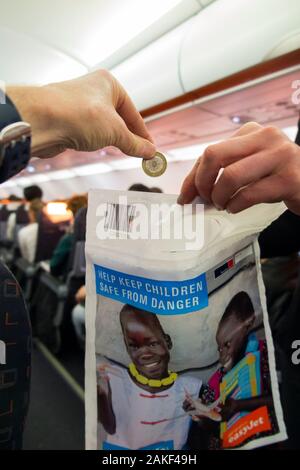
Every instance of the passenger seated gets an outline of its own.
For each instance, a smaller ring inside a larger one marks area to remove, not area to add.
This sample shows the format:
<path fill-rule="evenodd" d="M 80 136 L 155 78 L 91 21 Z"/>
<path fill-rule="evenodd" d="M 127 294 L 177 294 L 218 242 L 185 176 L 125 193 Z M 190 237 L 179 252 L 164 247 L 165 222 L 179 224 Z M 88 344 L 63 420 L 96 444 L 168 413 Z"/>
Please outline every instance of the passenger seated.
<path fill-rule="evenodd" d="M 157 193 L 163 193 L 162 189 L 158 187 L 150 187 L 150 192 Z"/>
<path fill-rule="evenodd" d="M 67 206 L 67 209 L 71 211 L 73 216 L 73 222 L 71 223 L 69 231 L 61 238 L 57 246 L 54 251 L 53 255 L 50 261 L 50 270 L 52 275 L 57 277 L 60 276 L 66 276 L 70 267 L 69 264 L 69 257 L 73 247 L 74 237 L 74 219 L 78 211 L 82 208 L 87 206 L 87 195 L 76 195 L 69 199 Z"/>
<path fill-rule="evenodd" d="M 25 187 L 23 193 L 26 203 L 24 208 L 27 210 L 29 209 L 29 205 L 32 201 L 36 199 L 41 201 L 42 199 L 43 193 L 40 187 L 36 185 L 32 185 L 32 186 Z M 17 222 L 16 220 L 17 218 L 15 210 L 9 217 L 8 219 L 7 226 L 7 232 L 6 234 L 7 240 L 13 241 L 15 232 L 15 227 Z M 21 206 L 20 202 L 18 208 Z M 19 199 L 18 197 L 19 201 L 21 201 L 20 197 Z"/>
<path fill-rule="evenodd" d="M 19 197 L 13 194 L 8 197 L 8 199 L 7 210 L 10 212 L 16 211 L 18 207 L 19 207 L 22 202 L 22 199 Z"/>
<path fill-rule="evenodd" d="M 34 199 L 29 206 L 29 224 L 21 229 L 18 234 L 18 242 L 21 256 L 29 262 L 32 263 L 34 262 L 36 253 L 38 232 L 38 215 L 43 211 L 44 203 L 39 199 Z"/>
<path fill-rule="evenodd" d="M 134 183 L 136 184 L 132 184 L 128 189 L 128 191 L 132 191 L 147 192 L 159 193 L 163 193 L 163 191 L 158 187 L 150 187 L 150 188 L 145 185 L 141 183 Z"/>
<path fill-rule="evenodd" d="M 128 191 L 133 191 L 146 192 L 150 192 L 150 189 L 145 185 L 141 183 L 134 183 L 136 184 L 132 184 L 128 189 Z"/>

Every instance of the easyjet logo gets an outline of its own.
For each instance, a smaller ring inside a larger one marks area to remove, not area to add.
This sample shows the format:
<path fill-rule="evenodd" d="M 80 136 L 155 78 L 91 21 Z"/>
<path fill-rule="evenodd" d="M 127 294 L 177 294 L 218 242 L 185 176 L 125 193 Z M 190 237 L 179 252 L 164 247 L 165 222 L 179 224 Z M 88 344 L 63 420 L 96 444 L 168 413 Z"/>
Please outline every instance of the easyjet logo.
<path fill-rule="evenodd" d="M 224 433 L 223 440 L 223 447 L 226 448 L 230 447 L 234 447 L 242 443 L 251 436 L 261 432 L 266 431 L 271 429 L 271 424 L 269 419 L 267 407 L 263 406 L 248 414 L 239 420 L 238 419 L 237 423 Z"/>

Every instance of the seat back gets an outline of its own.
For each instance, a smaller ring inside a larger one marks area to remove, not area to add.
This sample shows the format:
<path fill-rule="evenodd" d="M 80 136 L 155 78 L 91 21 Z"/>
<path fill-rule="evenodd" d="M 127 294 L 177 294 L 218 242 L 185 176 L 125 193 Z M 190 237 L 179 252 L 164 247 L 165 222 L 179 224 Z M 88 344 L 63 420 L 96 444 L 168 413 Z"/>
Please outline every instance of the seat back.
<path fill-rule="evenodd" d="M 0 450 L 7 449 L 21 449 L 22 445 L 22 436 L 29 403 L 31 358 L 31 330 L 29 318 L 22 294 L 21 290 L 14 277 L 4 265 L 0 262 L 0 282 L 1 288 L 0 293 L 1 303 L 0 328 L 0 345 L 2 349 L 0 356 L 0 401 L 1 405 L 0 422 Z"/>
<path fill-rule="evenodd" d="M 73 262 L 72 267 L 70 274 L 70 276 L 78 278 L 81 277 L 85 276 L 86 267 L 85 252 L 85 242 L 83 241 L 77 241 L 75 245 Z"/>
<path fill-rule="evenodd" d="M 7 221 L 10 214 L 10 213 L 5 205 L 3 205 L 0 210 L 0 241 L 5 241 L 7 237 L 6 235 L 7 231 Z"/>
<path fill-rule="evenodd" d="M 74 234 L 75 242 L 80 241 L 85 241 L 86 237 L 86 225 L 87 211 L 87 207 L 84 207 L 80 209 L 76 215 L 74 223 Z"/>
<path fill-rule="evenodd" d="M 24 205 L 21 205 L 16 211 L 16 224 L 19 224 L 26 225 L 30 222 L 29 217 L 28 211 L 26 209 Z"/>
<path fill-rule="evenodd" d="M 4 241 L 6 239 L 7 227 L 7 222 L 5 221 L 0 221 L 0 241 Z"/>
<path fill-rule="evenodd" d="M 38 222 L 38 229 L 37 246 L 36 251 L 35 262 L 37 262 L 50 259 L 52 255 L 54 250 L 58 243 L 60 239 L 65 233 L 61 226 L 61 224 L 57 224 L 50 221 L 43 212 L 39 215 Z"/>
<path fill-rule="evenodd" d="M 73 229 L 74 239 L 72 249 L 68 261 L 68 267 L 67 271 L 69 274 L 68 278 L 72 277 L 74 272 L 76 273 L 73 277 L 83 277 L 85 274 L 85 261 L 84 246 L 86 235 L 86 227 L 87 207 L 82 207 L 78 212 L 75 217 Z M 78 250 L 77 254 L 75 253 L 77 245 L 77 242 L 82 242 L 77 249 Z"/>
<path fill-rule="evenodd" d="M 7 222 L 8 218 L 11 213 L 12 212 L 8 211 L 7 207 L 4 205 L 3 205 L 0 210 L 0 221 L 3 222 Z"/>
<path fill-rule="evenodd" d="M 36 333 L 54 353 L 58 353 L 62 347 L 68 348 L 72 343 L 77 344 L 71 320 L 71 313 L 75 303 L 75 294 L 79 288 L 84 284 L 85 268 L 85 241 L 77 239 L 74 232 L 74 245 L 69 258 L 69 274 L 67 278 L 67 282 L 59 280 L 49 273 L 44 272 L 39 279 L 39 285 L 35 292 L 32 303 L 35 320 Z M 85 238 L 85 223 L 80 231 L 79 238 Z M 40 308 L 41 302 L 46 307 Z M 85 222 L 86 210 L 83 219 Z"/>

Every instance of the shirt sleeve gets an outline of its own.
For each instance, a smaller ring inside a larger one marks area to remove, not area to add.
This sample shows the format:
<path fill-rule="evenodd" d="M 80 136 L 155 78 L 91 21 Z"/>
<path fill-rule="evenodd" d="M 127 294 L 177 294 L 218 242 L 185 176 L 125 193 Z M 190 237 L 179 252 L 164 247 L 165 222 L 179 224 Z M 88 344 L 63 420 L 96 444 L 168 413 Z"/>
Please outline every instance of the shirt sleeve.
<path fill-rule="evenodd" d="M 280 256 L 288 256 L 300 250 L 300 216 L 297 215 L 288 210 L 287 210 L 277 219 L 264 230 L 263 230 L 258 239 L 261 252 L 261 258 L 270 258 Z"/>

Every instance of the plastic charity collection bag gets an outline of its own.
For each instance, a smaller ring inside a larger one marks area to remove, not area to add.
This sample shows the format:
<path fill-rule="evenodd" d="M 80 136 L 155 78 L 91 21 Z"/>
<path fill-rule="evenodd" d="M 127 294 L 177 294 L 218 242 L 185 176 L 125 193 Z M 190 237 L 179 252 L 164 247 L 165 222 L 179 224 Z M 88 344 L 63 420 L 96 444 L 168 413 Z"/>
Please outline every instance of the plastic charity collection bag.
<path fill-rule="evenodd" d="M 91 449 L 140 449 L 249 449 L 285 440 L 286 435 L 279 395 L 273 346 L 259 261 L 258 233 L 280 215 L 285 208 L 280 204 L 256 206 L 237 215 L 231 215 L 196 203 L 182 207 L 176 204 L 176 196 L 148 193 L 95 190 L 89 194 L 86 248 L 87 269 L 86 336 L 86 448 Z"/>

